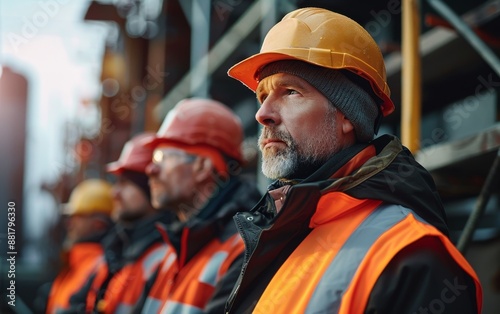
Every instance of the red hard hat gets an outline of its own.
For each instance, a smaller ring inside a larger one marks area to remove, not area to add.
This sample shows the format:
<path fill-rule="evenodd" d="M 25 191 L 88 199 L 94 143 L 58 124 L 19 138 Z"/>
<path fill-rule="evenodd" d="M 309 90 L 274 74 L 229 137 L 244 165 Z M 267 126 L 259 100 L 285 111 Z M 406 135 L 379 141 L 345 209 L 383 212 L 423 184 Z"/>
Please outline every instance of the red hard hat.
<path fill-rule="evenodd" d="M 215 100 L 198 98 L 189 98 L 181 101 L 169 112 L 158 132 L 153 146 L 164 143 L 187 145 L 206 145 L 214 148 L 241 163 L 243 162 L 242 145 L 244 136 L 240 118 L 235 114 L 225 105 Z"/>
<path fill-rule="evenodd" d="M 156 136 L 153 132 L 144 132 L 146 133 L 141 133 L 133 137 L 132 139 L 125 143 L 120 156 L 118 160 L 107 165 L 107 171 L 111 173 L 118 174 L 124 170 L 128 170 L 145 173 L 146 166 L 150 163 L 152 159 L 153 147 L 146 144 L 154 140 Z"/>

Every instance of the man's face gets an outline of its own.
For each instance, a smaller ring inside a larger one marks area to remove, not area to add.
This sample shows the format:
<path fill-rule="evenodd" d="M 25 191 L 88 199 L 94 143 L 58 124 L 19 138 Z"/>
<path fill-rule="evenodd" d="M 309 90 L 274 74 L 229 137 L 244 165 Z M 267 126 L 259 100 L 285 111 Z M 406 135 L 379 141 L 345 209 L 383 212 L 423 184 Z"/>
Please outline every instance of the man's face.
<path fill-rule="evenodd" d="M 259 146 L 263 157 L 262 172 L 271 179 L 287 178 L 301 166 L 325 161 L 333 154 L 339 151 L 343 141 L 342 134 L 342 121 L 343 117 L 339 111 L 335 109 L 325 96 L 303 79 L 293 75 L 283 73 L 279 73 L 265 78 L 260 82 L 256 91 L 257 98 L 261 105 L 256 114 L 257 121 L 263 126 L 259 141 Z"/>
<path fill-rule="evenodd" d="M 117 182 L 113 185 L 114 219 L 120 222 L 134 222 L 152 214 L 155 212 L 145 194 L 138 186 L 131 181 L 125 178 L 119 176 Z"/>
<path fill-rule="evenodd" d="M 151 191 L 151 203 L 157 209 L 177 208 L 183 204 L 191 204 L 193 198 L 195 182 L 193 162 L 196 157 L 178 149 L 160 146 L 153 152 L 153 162 L 148 166 L 147 171 L 149 178 L 149 183 Z"/>
<path fill-rule="evenodd" d="M 97 231 L 96 228 L 96 217 L 92 215 L 75 214 L 67 217 L 66 224 L 66 243 L 74 243 L 81 240 L 89 237 Z"/>

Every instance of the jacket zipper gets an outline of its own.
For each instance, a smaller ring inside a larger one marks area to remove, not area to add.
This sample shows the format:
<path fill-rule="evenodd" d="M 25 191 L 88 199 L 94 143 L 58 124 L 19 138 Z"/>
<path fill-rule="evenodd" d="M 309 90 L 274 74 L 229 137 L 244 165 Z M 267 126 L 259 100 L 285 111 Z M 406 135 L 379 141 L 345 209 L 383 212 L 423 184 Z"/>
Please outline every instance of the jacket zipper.
<path fill-rule="evenodd" d="M 250 248 L 246 245 L 243 265 L 238 279 L 233 290 L 228 298 L 226 305 L 225 314 L 229 314 L 240 287 L 242 279 L 244 276 L 246 269 L 248 265 L 248 262 L 256 247 Z M 243 228 L 240 221 L 241 215 L 238 213 L 235 219 L 238 231 L 240 234 L 245 244 L 250 243 L 246 237 L 246 233 L 242 232 Z"/>

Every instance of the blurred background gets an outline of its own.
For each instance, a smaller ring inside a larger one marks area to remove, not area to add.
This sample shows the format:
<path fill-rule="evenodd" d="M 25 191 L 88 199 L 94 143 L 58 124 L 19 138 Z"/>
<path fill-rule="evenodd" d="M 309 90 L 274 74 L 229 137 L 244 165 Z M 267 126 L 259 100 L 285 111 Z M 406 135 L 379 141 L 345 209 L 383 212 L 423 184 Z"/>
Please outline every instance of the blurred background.
<path fill-rule="evenodd" d="M 267 31 L 288 12 L 299 7 L 314 6 L 326 8 L 349 16 L 365 27 L 377 41 L 386 60 L 387 74 L 396 111 L 384 121 L 380 132 L 401 136 L 408 124 L 417 125 L 417 134 L 404 142 L 434 177 L 444 202 L 450 225 L 452 241 L 459 242 L 471 214 L 481 213 L 463 252 L 478 273 L 484 287 L 484 313 L 500 313 L 500 173 L 494 167 L 500 145 L 500 62 L 500 1 L 471 0 L 437 1 L 448 6 L 488 49 L 477 49 L 431 1 L 418 1 L 412 17 L 419 23 L 415 39 L 419 46 L 417 80 L 412 86 L 418 97 L 418 115 L 410 115 L 410 122 L 402 119 L 402 69 L 409 67 L 402 52 L 402 42 L 412 34 L 403 30 L 402 0 L 341 1 L 259 0 L 20 0 L 0 2 L 0 242 L 1 314 L 8 311 L 6 293 L 9 281 L 7 210 L 13 204 L 15 208 L 16 290 L 16 311 L 28 314 L 33 305 L 33 295 L 40 284 L 52 280 L 59 269 L 63 232 L 60 206 L 67 201 L 73 187 L 87 177 L 111 179 L 105 172 L 105 164 L 117 159 L 124 143 L 133 135 L 143 131 L 156 131 L 169 110 L 181 99 L 196 96 L 216 99 L 231 107 L 241 118 L 245 127 L 247 168 L 264 190 L 268 182 L 260 174 L 257 145 L 258 125 L 254 118 L 257 106 L 254 94 L 240 83 L 226 76 L 228 68 L 259 50 L 263 38 Z"/>

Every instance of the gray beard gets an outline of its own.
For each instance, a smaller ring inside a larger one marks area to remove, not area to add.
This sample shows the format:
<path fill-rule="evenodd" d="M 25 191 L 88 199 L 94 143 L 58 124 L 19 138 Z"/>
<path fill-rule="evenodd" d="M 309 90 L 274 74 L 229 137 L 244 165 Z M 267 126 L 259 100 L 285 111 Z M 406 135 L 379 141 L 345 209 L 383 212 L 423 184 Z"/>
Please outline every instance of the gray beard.
<path fill-rule="evenodd" d="M 272 180 L 281 179 L 294 179 L 294 175 L 301 173 L 303 168 L 305 171 L 317 169 L 335 153 L 339 150 L 338 140 L 334 132 L 336 125 L 335 117 L 336 109 L 332 106 L 332 110 L 327 113 L 321 123 L 326 126 L 324 130 L 323 134 L 318 134 L 305 143 L 304 146 L 299 149 L 298 145 L 289 133 L 277 131 L 269 127 L 264 127 L 260 133 L 259 143 L 266 138 L 273 137 L 281 140 L 288 146 L 284 149 L 279 151 L 272 148 L 267 151 L 260 147 L 262 154 L 262 164 L 261 168 L 264 175 Z"/>
<path fill-rule="evenodd" d="M 288 148 L 284 151 L 280 151 L 274 154 L 269 153 L 266 157 L 263 157 L 262 166 L 262 171 L 265 176 L 273 180 L 281 178 L 286 178 L 296 171 L 298 164 L 298 159 L 299 159 L 297 151 L 292 149 Z"/>
<path fill-rule="evenodd" d="M 263 154 L 261 170 L 265 176 L 273 180 L 280 179 L 288 179 L 305 178 L 310 175 L 329 159 L 334 153 L 338 151 L 338 142 L 337 138 L 333 136 L 331 131 L 328 136 L 320 136 L 307 142 L 304 148 L 305 153 L 299 153 L 297 146 L 293 140 L 289 143 L 287 141 L 287 147 L 282 150 L 277 150 L 271 149 Z M 326 153 L 324 147 L 332 147 Z M 319 152 L 318 148 L 322 148 L 323 150 Z"/>

